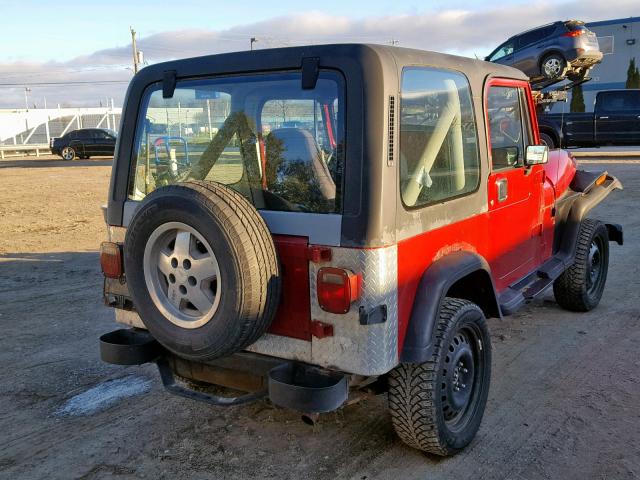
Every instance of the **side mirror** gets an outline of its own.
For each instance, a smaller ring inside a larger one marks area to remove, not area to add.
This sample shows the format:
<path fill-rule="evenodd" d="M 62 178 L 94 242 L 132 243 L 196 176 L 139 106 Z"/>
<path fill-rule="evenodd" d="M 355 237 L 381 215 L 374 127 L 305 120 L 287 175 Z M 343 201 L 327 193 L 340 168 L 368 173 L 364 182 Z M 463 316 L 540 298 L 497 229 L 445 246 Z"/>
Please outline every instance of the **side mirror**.
<path fill-rule="evenodd" d="M 549 148 L 545 145 L 535 145 L 526 147 L 525 164 L 526 166 L 530 166 L 540 164 L 546 164 L 548 161 L 548 154 Z"/>

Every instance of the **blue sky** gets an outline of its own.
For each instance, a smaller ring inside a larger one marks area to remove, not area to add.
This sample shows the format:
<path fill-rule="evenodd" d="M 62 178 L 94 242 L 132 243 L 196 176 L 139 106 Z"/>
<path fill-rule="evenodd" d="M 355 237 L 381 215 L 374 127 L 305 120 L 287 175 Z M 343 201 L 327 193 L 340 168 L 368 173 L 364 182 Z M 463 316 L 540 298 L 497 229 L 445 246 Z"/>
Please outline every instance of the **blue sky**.
<path fill-rule="evenodd" d="M 58 1 L 0 0 L 0 108 L 24 107 L 25 86 L 31 89 L 30 107 L 43 105 L 46 97 L 48 105 L 81 106 L 96 106 L 110 98 L 121 104 L 127 84 L 132 75 L 129 25 L 138 32 L 138 45 L 148 65 L 172 59 L 248 49 L 250 37 L 257 37 L 256 49 L 307 44 L 351 42 L 389 43 L 392 39 L 402 46 L 469 56 L 482 57 L 511 35 L 542 24 L 571 18 L 593 21 L 624 17 L 640 14 L 639 0 L 445 0 L 426 2 L 399 0 L 327 0 L 311 3 L 288 0 L 233 1 L 157 0 Z M 107 84 L 98 81 L 118 81 Z M 83 82 L 81 86 L 68 83 Z"/>
<path fill-rule="evenodd" d="M 484 2 L 478 0 L 421 2 L 400 0 L 390 1 L 373 0 L 365 1 L 326 0 L 311 3 L 289 0 L 234 2 L 181 0 L 177 1 L 124 0 L 94 1 L 28 1 L 0 0 L 0 11 L 4 20 L 1 24 L 5 47 L 0 50 L 0 61 L 33 61 L 66 60 L 95 51 L 128 44 L 130 24 L 143 37 L 166 31 L 190 29 L 224 30 L 232 26 L 255 23 L 272 18 L 311 10 L 329 15 L 354 18 L 381 17 L 389 15 L 414 14 L 426 11 L 437 11 L 462 8 L 475 10 L 480 7 L 523 3 L 519 1 L 498 2 L 494 1 Z"/>

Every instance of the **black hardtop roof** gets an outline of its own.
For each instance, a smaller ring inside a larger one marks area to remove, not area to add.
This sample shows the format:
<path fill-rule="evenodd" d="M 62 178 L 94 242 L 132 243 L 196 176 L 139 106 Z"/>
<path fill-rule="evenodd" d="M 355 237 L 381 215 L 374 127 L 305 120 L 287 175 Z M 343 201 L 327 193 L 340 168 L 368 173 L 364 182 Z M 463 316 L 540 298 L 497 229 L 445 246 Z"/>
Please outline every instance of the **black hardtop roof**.
<path fill-rule="evenodd" d="M 410 65 L 422 65 L 459 70 L 464 73 L 468 68 L 486 75 L 527 80 L 529 78 L 519 70 L 511 67 L 455 55 L 409 48 L 374 44 L 345 43 L 287 47 L 216 54 L 170 61 L 155 64 L 142 69 L 138 75 L 144 73 L 157 75 L 170 70 L 176 70 L 179 78 L 182 72 L 191 70 L 199 64 L 211 64 L 219 73 L 223 65 L 225 73 L 236 73 L 283 69 L 287 65 L 300 67 L 302 57 L 320 57 L 320 67 L 322 67 L 322 59 L 334 57 L 361 59 L 371 54 L 376 55 L 381 63 L 387 62 L 395 68 L 400 68 Z"/>

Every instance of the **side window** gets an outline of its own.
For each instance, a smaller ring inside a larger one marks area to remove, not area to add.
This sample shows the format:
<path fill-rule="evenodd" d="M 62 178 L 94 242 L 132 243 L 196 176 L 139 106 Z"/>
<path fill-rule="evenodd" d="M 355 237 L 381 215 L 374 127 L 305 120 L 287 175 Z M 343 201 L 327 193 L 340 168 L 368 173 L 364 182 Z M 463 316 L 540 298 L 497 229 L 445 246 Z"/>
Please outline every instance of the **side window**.
<path fill-rule="evenodd" d="M 67 139 L 70 140 L 74 140 L 78 138 L 78 132 L 76 131 L 74 131 L 67 134 Z"/>
<path fill-rule="evenodd" d="M 600 104 L 600 110 L 607 112 L 620 112 L 640 109 L 640 93 L 632 91 L 627 92 L 622 91 L 618 92 L 613 92 L 601 93 L 597 100 Z"/>
<path fill-rule="evenodd" d="M 507 42 L 501 46 L 490 56 L 489 61 L 496 61 L 513 53 L 514 48 L 513 46 L 513 42 Z"/>
<path fill-rule="evenodd" d="M 518 49 L 526 47 L 540 40 L 544 37 L 544 29 L 537 29 L 532 31 L 525 33 L 518 37 L 517 46 Z"/>
<path fill-rule="evenodd" d="M 400 120 L 400 181 L 402 200 L 407 207 L 424 206 L 437 203 L 475 191 L 479 184 L 479 156 L 476 126 L 469 83 L 465 75 L 453 71 L 413 67 L 404 69 L 402 77 Z"/>
<path fill-rule="evenodd" d="M 529 134 L 528 123 L 523 124 L 523 118 L 526 119 L 526 109 L 524 105 L 524 97 L 522 88 L 516 87 L 494 86 L 489 89 L 487 104 L 487 111 L 492 163 L 492 170 L 498 170 L 523 166 L 524 156 Z"/>

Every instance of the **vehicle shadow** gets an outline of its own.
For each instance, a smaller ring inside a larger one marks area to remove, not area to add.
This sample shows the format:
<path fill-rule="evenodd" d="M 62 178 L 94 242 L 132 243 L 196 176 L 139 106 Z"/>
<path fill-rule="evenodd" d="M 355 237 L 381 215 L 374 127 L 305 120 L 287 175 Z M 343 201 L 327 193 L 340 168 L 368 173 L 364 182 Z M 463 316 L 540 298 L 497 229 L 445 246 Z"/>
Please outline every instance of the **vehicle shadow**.
<path fill-rule="evenodd" d="M 67 161 L 60 159 L 53 159 L 49 158 L 41 159 L 10 159 L 0 160 L 0 169 L 7 168 L 45 168 L 68 167 L 81 167 L 104 166 L 111 166 L 113 162 L 112 157 L 98 157 L 85 160 L 79 160 Z"/>

